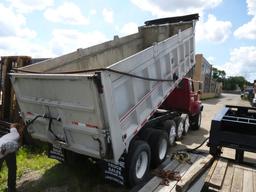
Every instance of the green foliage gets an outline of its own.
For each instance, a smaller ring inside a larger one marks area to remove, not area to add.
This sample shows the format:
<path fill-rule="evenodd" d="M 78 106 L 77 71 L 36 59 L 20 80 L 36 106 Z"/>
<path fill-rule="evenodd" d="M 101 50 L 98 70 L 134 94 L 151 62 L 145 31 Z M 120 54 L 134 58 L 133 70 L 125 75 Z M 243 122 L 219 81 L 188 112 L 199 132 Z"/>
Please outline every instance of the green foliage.
<path fill-rule="evenodd" d="M 251 83 L 246 80 L 243 76 L 233 76 L 226 78 L 226 72 L 224 70 L 220 70 L 216 68 L 213 67 L 212 70 L 212 78 L 217 81 L 223 83 L 223 89 L 226 90 L 236 90 L 238 86 L 241 90 L 243 89 L 245 85 L 251 85 Z"/>
<path fill-rule="evenodd" d="M 56 160 L 49 159 L 46 154 L 46 146 L 42 146 L 38 148 L 28 147 L 21 147 L 18 152 L 17 155 L 17 179 L 18 179 L 24 174 L 31 171 L 39 171 L 43 173 L 48 169 L 52 167 L 58 163 Z M 2 169 L 0 173 L 0 191 L 4 191 L 6 187 L 8 174 L 8 170 L 4 162 Z"/>
<path fill-rule="evenodd" d="M 223 89 L 228 90 L 234 90 L 238 87 L 237 86 L 242 90 L 244 86 L 244 85 L 248 85 L 249 84 L 243 76 L 231 76 L 233 77 L 226 78 L 224 81 Z"/>
<path fill-rule="evenodd" d="M 219 82 L 223 82 L 226 76 L 226 72 L 224 70 L 220 70 L 216 68 L 213 67 L 212 70 L 212 75 L 213 79 Z"/>
<path fill-rule="evenodd" d="M 105 182 L 98 164 L 94 164 L 85 157 L 81 157 L 75 160 L 73 165 L 69 165 L 61 163 L 57 161 L 48 158 L 46 152 L 46 146 L 37 148 L 31 147 L 22 147 L 19 151 L 17 155 L 17 181 L 23 178 L 25 174 L 30 176 L 18 188 L 19 191 L 32 192 L 57 191 L 70 191 L 74 192 L 91 191 L 122 192 L 122 191 L 127 192 L 128 190 L 124 188 L 117 185 L 112 185 Z M 0 191 L 4 191 L 6 189 L 7 173 L 7 169 L 5 165 L 0 173 Z"/>

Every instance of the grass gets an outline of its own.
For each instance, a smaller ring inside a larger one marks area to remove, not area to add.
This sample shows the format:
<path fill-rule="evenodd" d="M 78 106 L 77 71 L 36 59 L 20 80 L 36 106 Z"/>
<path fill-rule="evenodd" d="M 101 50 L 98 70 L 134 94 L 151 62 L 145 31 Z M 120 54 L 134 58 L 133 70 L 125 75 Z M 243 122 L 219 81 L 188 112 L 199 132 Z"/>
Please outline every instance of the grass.
<path fill-rule="evenodd" d="M 128 192 L 125 188 L 107 183 L 105 181 L 103 177 L 102 173 L 98 164 L 92 164 L 89 160 L 85 158 L 81 158 L 74 160 L 74 164 L 70 165 L 64 164 L 52 159 L 48 158 L 47 153 L 47 146 L 39 147 L 31 147 L 25 146 L 20 148 L 17 154 L 17 181 L 24 179 L 24 175 L 30 175 L 28 180 L 23 181 L 21 185 L 17 187 L 19 192 L 34 192 L 57 191 L 68 191 L 77 192 L 90 191 L 95 192 L 93 191 L 117 192 L 121 191 Z M 7 168 L 5 162 L 0 173 L 0 191 L 6 191 L 7 175 Z"/>
<path fill-rule="evenodd" d="M 47 153 L 47 146 L 39 147 L 32 147 L 25 146 L 20 148 L 17 154 L 17 183 L 22 183 L 17 186 L 19 192 L 34 192 L 57 191 L 73 191 L 71 192 L 95 191 L 116 192 L 123 191 L 127 192 L 127 189 L 121 188 L 118 186 L 106 183 L 103 177 L 101 167 L 97 164 L 92 164 L 88 159 L 84 158 L 79 158 L 75 160 L 73 165 L 69 165 L 61 163 L 55 160 L 48 158 Z M 0 173 L 0 191 L 5 191 L 7 182 L 8 171 L 5 162 Z M 29 175 L 28 178 L 23 175 Z M 23 180 L 23 182 L 19 181 Z"/>
<path fill-rule="evenodd" d="M 58 161 L 54 160 L 48 158 L 46 152 L 46 146 L 38 147 L 40 148 L 29 147 L 23 146 L 25 147 L 21 147 L 17 153 L 17 180 L 23 175 L 29 172 L 34 171 L 38 171 L 42 174 L 44 174 L 49 168 L 54 167 L 57 163 L 58 165 Z M 0 191 L 4 191 L 6 187 L 8 174 L 8 170 L 5 163 L 4 162 L 2 169 L 0 173 Z"/>

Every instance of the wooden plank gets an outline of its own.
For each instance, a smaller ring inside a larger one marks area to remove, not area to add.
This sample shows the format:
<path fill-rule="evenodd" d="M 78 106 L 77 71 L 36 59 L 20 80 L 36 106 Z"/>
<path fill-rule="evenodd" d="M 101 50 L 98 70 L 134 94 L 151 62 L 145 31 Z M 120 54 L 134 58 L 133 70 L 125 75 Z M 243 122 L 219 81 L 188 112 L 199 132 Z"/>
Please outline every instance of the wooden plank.
<path fill-rule="evenodd" d="M 254 192 L 256 192 L 256 172 L 254 170 L 253 172 L 253 186 Z"/>
<path fill-rule="evenodd" d="M 226 174 L 224 180 L 223 185 L 221 189 L 222 192 L 230 192 L 231 187 L 233 178 L 234 171 L 234 167 L 233 164 L 229 163 Z"/>
<path fill-rule="evenodd" d="M 234 173 L 232 182 L 231 191 L 234 192 L 241 192 L 243 187 L 243 171 L 244 173 L 243 169 L 237 168 L 237 166 L 234 170 Z"/>
<path fill-rule="evenodd" d="M 215 188 L 211 187 L 209 187 L 208 190 L 202 192 L 219 192 L 219 190 Z"/>
<path fill-rule="evenodd" d="M 225 159 L 219 159 L 217 163 L 216 167 L 213 173 L 209 183 L 209 186 L 215 188 L 220 189 L 224 180 L 225 175 L 228 163 L 229 162 Z"/>
<path fill-rule="evenodd" d="M 142 186 L 144 187 L 140 189 L 139 192 L 148 192 L 152 191 L 157 188 L 160 183 L 161 183 L 162 179 L 162 178 L 156 176 L 154 177 L 150 180 L 150 181 L 145 184 L 147 185 Z M 163 170 L 174 170 L 179 164 L 179 162 L 175 160 L 172 160 L 169 164 L 164 167 Z"/>
<path fill-rule="evenodd" d="M 243 185 L 243 192 L 253 192 L 253 175 L 252 171 L 244 170 Z"/>
<path fill-rule="evenodd" d="M 235 164 L 233 165 L 235 168 L 239 168 L 245 170 L 252 171 L 256 171 L 256 169 L 252 167 L 250 167 L 246 165 L 241 165 Z"/>
<path fill-rule="evenodd" d="M 213 173 L 216 167 L 218 161 L 216 160 L 215 160 L 212 165 L 205 179 L 205 183 L 207 183 L 208 184 Z"/>
<path fill-rule="evenodd" d="M 176 191 L 179 192 L 186 191 L 189 187 L 191 183 L 209 167 L 214 159 L 212 155 L 209 155 L 204 158 L 202 158 L 197 161 L 192 165 L 181 179 L 177 184 L 176 187 Z"/>
<path fill-rule="evenodd" d="M 209 182 L 212 175 L 214 171 L 218 161 L 216 160 L 215 160 L 212 165 L 209 171 L 208 172 L 207 176 L 206 176 L 202 190 L 203 191 L 207 191 L 209 187 Z"/>
<path fill-rule="evenodd" d="M 168 186 L 163 185 L 159 185 L 154 191 L 165 192 L 169 192 L 174 188 L 175 190 L 175 186 L 177 183 L 177 181 L 170 181 Z M 182 164 L 182 163 L 173 171 L 177 171 L 179 172 L 181 177 L 184 175 L 191 165 L 187 163 L 186 164 Z M 199 155 L 193 154 L 191 156 L 191 162 L 194 163 L 199 157 Z"/>

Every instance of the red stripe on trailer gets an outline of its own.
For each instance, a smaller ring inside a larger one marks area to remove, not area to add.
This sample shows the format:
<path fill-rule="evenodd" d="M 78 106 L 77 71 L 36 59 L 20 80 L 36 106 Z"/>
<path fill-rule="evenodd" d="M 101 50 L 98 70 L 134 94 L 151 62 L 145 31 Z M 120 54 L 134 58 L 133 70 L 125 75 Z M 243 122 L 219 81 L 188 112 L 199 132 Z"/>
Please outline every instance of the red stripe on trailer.
<path fill-rule="evenodd" d="M 85 123 L 86 127 L 93 128 L 99 128 L 97 127 L 99 126 L 90 124 L 86 124 Z"/>
<path fill-rule="evenodd" d="M 79 125 L 79 122 L 73 121 L 72 120 L 72 124 L 77 125 Z"/>
<path fill-rule="evenodd" d="M 27 112 L 27 115 L 33 115 L 33 113 L 31 112 Z"/>
<path fill-rule="evenodd" d="M 151 117 L 155 112 L 157 110 L 153 110 L 150 114 Z"/>
<path fill-rule="evenodd" d="M 141 124 L 141 128 L 142 127 L 146 124 L 147 120 L 146 118 Z M 137 129 L 138 129 L 138 128 L 137 127 Z"/>

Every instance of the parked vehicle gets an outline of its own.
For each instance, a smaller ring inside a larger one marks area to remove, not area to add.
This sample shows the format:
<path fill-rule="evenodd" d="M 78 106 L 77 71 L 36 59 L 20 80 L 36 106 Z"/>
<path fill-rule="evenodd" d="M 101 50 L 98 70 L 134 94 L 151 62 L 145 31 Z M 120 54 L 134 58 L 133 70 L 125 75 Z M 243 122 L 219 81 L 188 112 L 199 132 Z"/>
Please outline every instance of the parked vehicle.
<path fill-rule="evenodd" d="M 145 26 L 140 27 L 138 33 L 120 38 L 116 37 L 111 41 L 85 49 L 81 49 L 69 54 L 17 69 L 15 73 L 11 73 L 11 79 L 21 111 L 22 116 L 32 137 L 49 143 L 52 147 L 49 156 L 62 160 L 69 159 L 69 155 L 77 153 L 103 161 L 105 177 L 122 184 L 127 183 L 131 186 L 140 182 L 147 176 L 150 165 L 157 166 L 165 159 L 168 149 L 168 143 L 173 144 L 176 139 L 181 139 L 188 131 L 189 127 L 196 130 L 200 127 L 202 106 L 197 92 L 193 91 L 193 81 L 189 78 L 184 78 L 195 63 L 194 32 L 195 22 L 198 18 L 198 14 L 187 16 L 163 19 L 146 22 Z"/>
<path fill-rule="evenodd" d="M 254 95 L 253 92 L 253 88 L 247 88 L 241 92 L 241 98 L 244 99 L 252 100 Z"/>
<path fill-rule="evenodd" d="M 252 100 L 252 106 L 255 107 L 256 107 L 256 94 L 254 94 L 254 96 Z"/>

